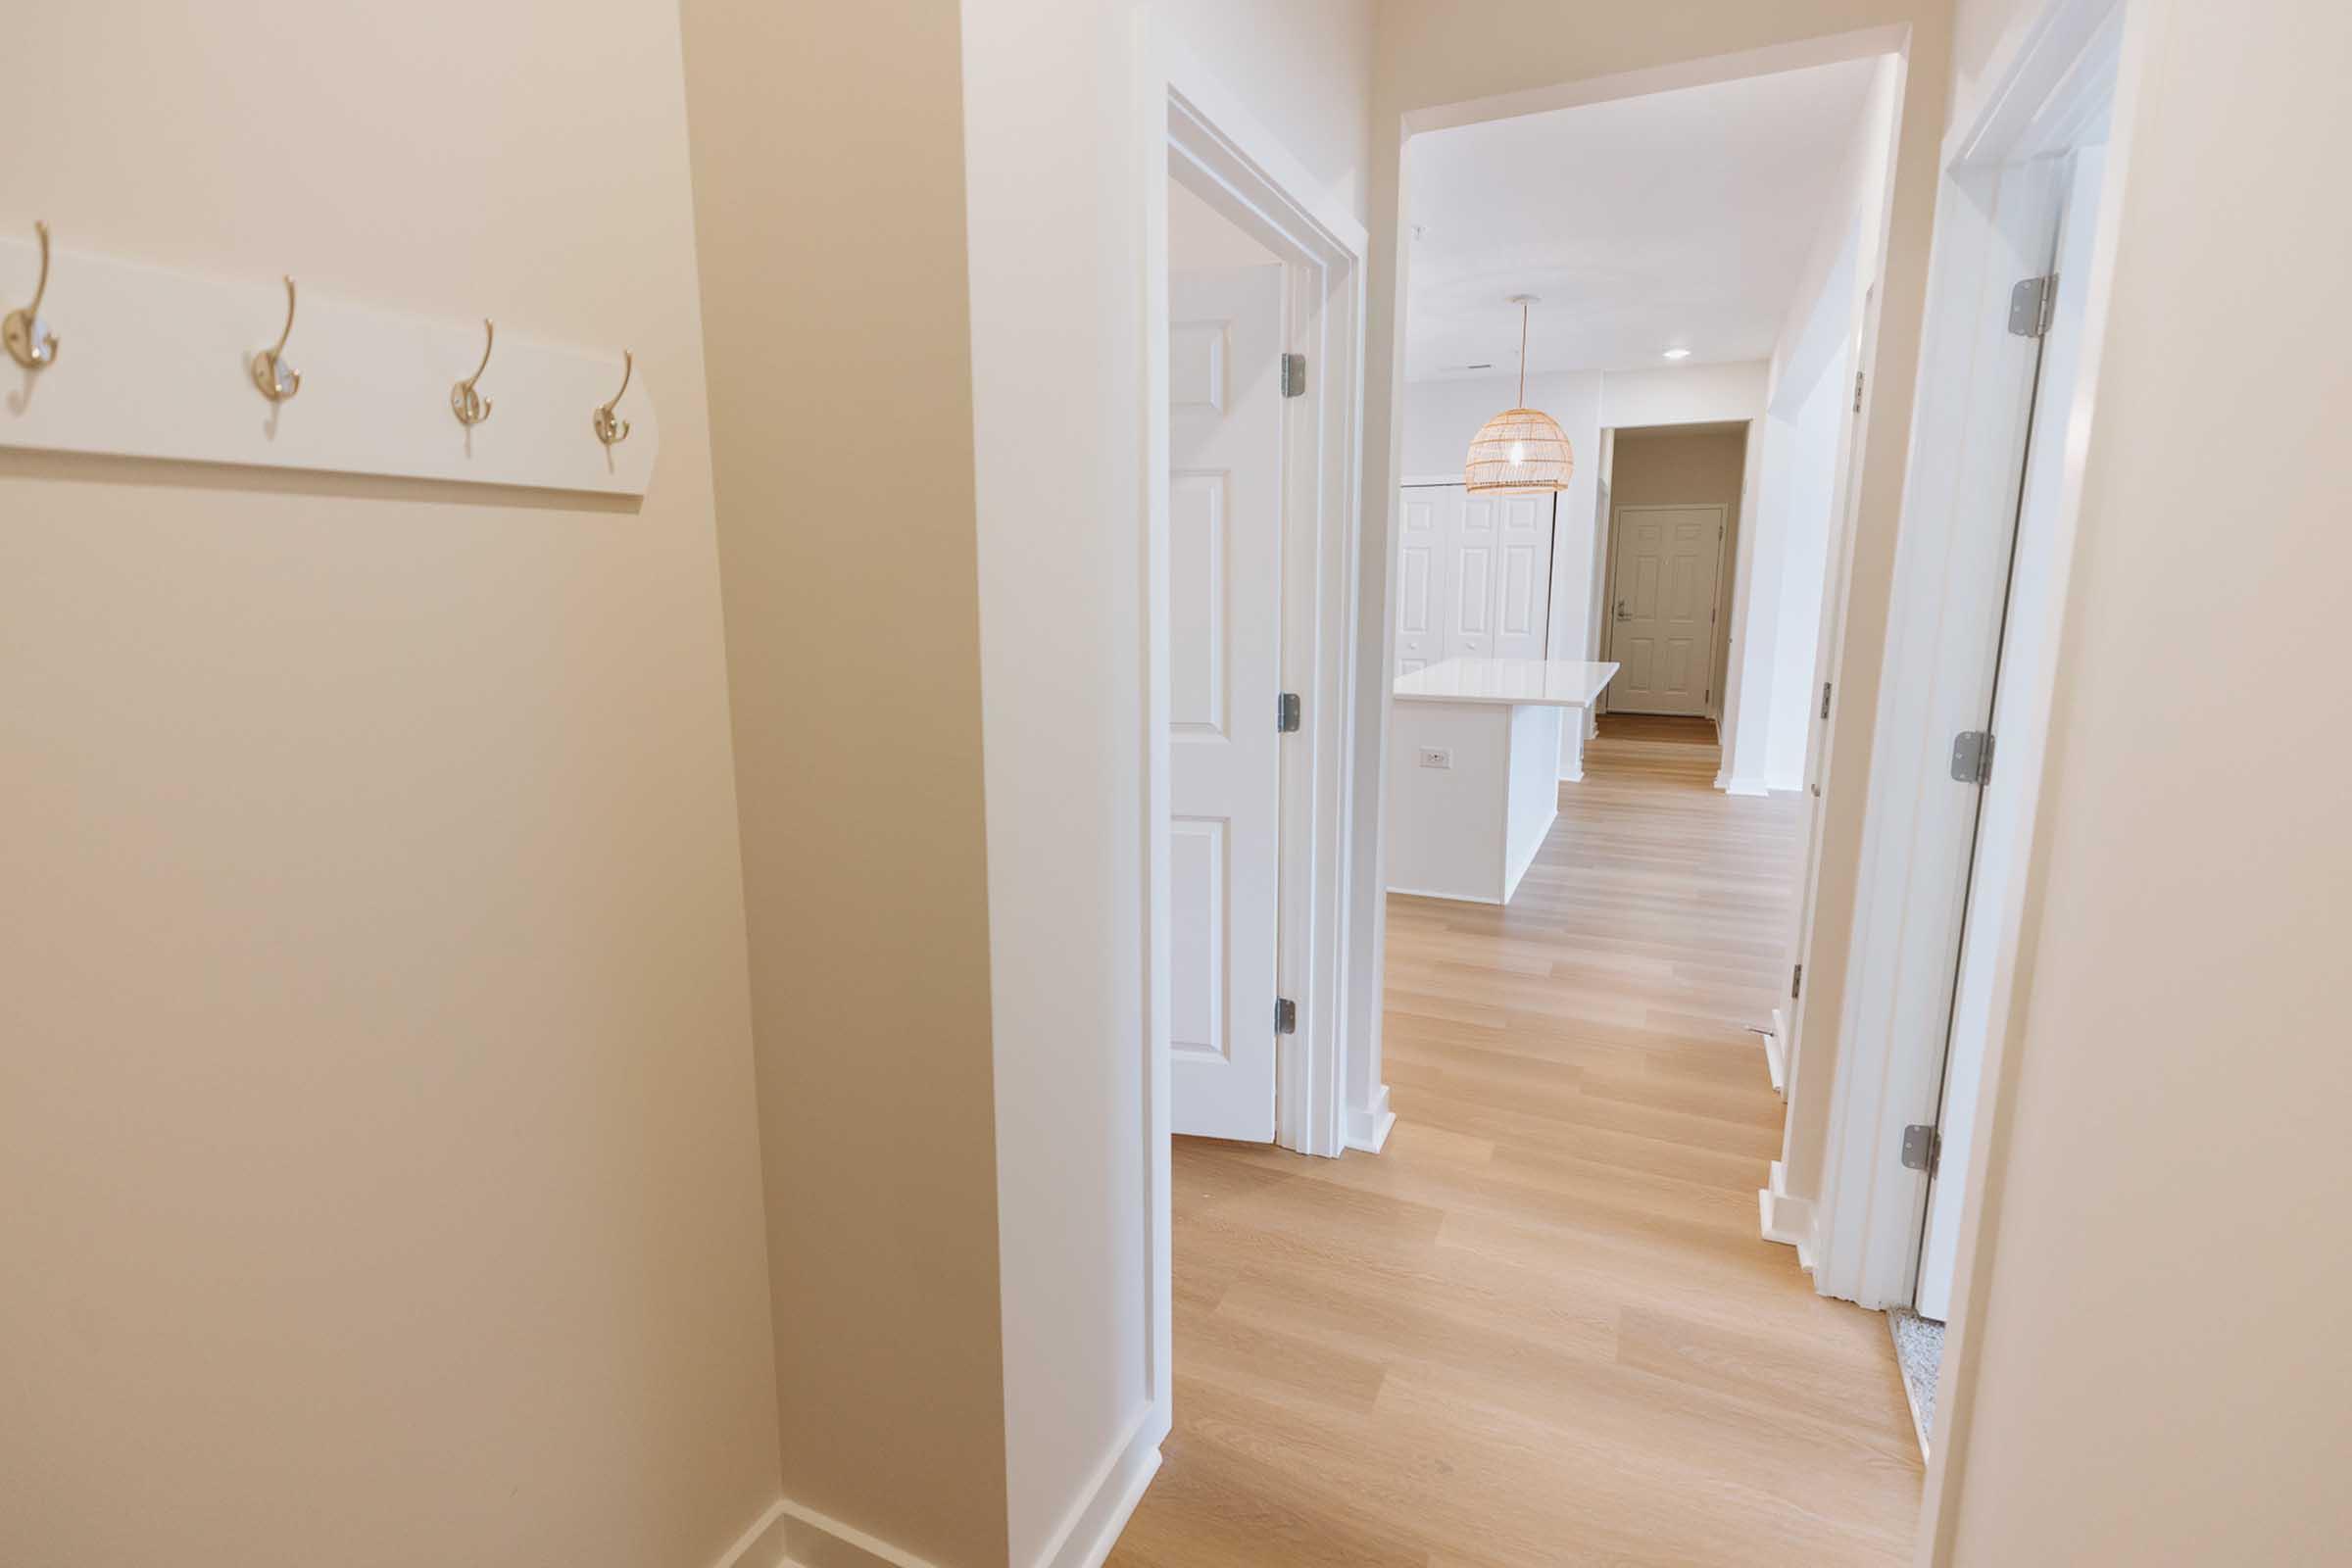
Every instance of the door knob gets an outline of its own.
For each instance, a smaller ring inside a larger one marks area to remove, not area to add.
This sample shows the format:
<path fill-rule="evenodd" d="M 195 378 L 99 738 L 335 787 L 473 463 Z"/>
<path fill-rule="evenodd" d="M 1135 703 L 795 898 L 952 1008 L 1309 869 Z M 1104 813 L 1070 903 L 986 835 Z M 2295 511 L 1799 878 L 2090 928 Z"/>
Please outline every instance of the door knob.
<path fill-rule="evenodd" d="M 1622 621 L 1630 618 L 1626 609 L 1626 602 L 1622 599 L 1618 599 L 1615 606 L 1615 619 Z"/>

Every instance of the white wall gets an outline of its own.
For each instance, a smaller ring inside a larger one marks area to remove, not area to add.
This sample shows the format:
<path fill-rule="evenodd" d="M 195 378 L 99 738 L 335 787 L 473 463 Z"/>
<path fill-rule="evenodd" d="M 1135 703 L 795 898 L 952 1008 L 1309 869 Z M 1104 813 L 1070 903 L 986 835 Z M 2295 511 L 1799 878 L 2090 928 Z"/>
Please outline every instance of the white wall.
<path fill-rule="evenodd" d="M 1401 472 L 1408 478 L 1446 476 L 1459 483 L 1470 440 L 1490 416 L 1518 405 L 1520 393 L 1516 375 L 1505 375 L 1410 382 L 1404 389 Z M 1549 371 L 1529 376 L 1526 386 L 1527 404 L 1553 415 L 1569 437 L 1577 464 L 1572 482 L 1582 481 L 1589 497 L 1596 454 L 1601 377 L 1598 371 Z"/>
<path fill-rule="evenodd" d="M 1845 195 L 1822 226 L 1776 341 L 1754 530 L 1742 546 L 1732 631 L 1734 652 L 1727 696 L 1724 784 L 1738 794 L 1802 788 L 1809 725 L 1818 721 L 1822 611 L 1839 519 L 1854 363 L 1867 294 L 1878 278 L 1898 65 L 1884 56 L 1846 147 L 1839 184 Z"/>
<path fill-rule="evenodd" d="M 1824 367 L 1790 421 L 1770 421 L 1788 442 L 1787 494 L 1773 519 L 1779 526 L 1779 600 L 1772 646 L 1761 653 L 1770 673 L 1764 781 L 1771 790 L 1793 791 L 1803 787 L 1810 726 L 1817 712 L 1817 658 L 1844 418 L 1850 409 L 1848 357 L 1841 353 Z"/>
<path fill-rule="evenodd" d="M 1213 269 L 1279 265 L 1276 257 L 1264 246 L 1177 180 L 1171 179 L 1168 188 L 1168 250 L 1171 269 Z"/>
<path fill-rule="evenodd" d="M 2310 665 L 2313 630 L 2352 621 L 2352 531 L 2344 528 L 2342 429 L 2352 420 L 2352 338 L 2341 292 L 2352 207 L 2335 199 L 2352 126 L 2341 63 L 2352 56 L 2352 10 L 2328 2 L 2227 8 L 2164 0 L 2132 8 L 2150 27 L 2128 47 L 2109 178 L 2118 200 L 2113 295 L 2089 424 L 2072 431 L 2082 494 L 2017 974 L 1983 1207 L 1990 1254 L 1964 1282 L 1957 1367 L 1975 1392 L 1939 1450 L 1950 1565 L 2297 1563 L 2340 1560 L 2352 1522 L 2340 1459 L 2352 1450 L 2352 1340 L 2335 1331 L 2352 1291 L 2352 1170 L 2341 1146 L 2352 1069 L 2343 1030 L 2344 891 L 2352 882 L 2345 792 L 2352 761 L 2340 689 L 2278 676 Z"/>
<path fill-rule="evenodd" d="M 1770 375 L 1769 364 L 1760 361 L 1726 364 L 1687 364 L 1646 370 L 1609 372 L 1604 378 L 1600 422 L 1610 427 L 1627 428 L 1699 422 L 1739 421 L 1756 418 L 1765 409 Z"/>
<path fill-rule="evenodd" d="M 1134 619 L 1145 590 L 1139 507 L 1144 494 L 1142 175 L 1165 118 L 1135 103 L 1134 8 L 1096 0 L 965 0 L 962 10 L 980 622 L 1009 1538 L 1012 1562 L 1030 1565 L 1052 1546 L 1147 1410 L 1144 1196 L 1144 654 Z M 1161 12 L 1200 63 L 1311 171 L 1359 208 L 1368 125 L 1369 5 L 1328 2 L 1280 8 L 1204 0 Z"/>
<path fill-rule="evenodd" d="M 1360 220 L 1367 213 L 1372 136 L 1370 100 L 1375 0 L 1165 0 L 1133 8 L 1153 11 L 1316 181 Z M 1128 11 L 1131 0 L 1112 9 Z"/>

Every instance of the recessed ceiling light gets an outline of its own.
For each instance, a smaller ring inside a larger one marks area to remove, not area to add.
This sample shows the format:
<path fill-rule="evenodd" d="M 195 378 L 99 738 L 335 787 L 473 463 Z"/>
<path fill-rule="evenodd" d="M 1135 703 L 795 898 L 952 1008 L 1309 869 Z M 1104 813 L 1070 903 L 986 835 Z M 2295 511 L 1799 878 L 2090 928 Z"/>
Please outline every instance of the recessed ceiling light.
<path fill-rule="evenodd" d="M 1681 360 L 1690 357 L 1691 350 L 1678 347 L 1665 350 L 1662 356 L 1669 360 Z"/>

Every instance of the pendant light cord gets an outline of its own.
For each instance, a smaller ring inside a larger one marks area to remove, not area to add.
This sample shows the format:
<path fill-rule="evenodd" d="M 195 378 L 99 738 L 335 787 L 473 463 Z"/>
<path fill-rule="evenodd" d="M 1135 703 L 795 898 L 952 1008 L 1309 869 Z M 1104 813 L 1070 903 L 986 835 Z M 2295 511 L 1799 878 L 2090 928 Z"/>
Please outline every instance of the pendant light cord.
<path fill-rule="evenodd" d="M 1525 389 L 1528 332 L 1529 305 L 1522 303 L 1522 333 L 1521 363 L 1519 369 L 1519 381 L 1518 402 L 1521 407 L 1526 407 Z"/>

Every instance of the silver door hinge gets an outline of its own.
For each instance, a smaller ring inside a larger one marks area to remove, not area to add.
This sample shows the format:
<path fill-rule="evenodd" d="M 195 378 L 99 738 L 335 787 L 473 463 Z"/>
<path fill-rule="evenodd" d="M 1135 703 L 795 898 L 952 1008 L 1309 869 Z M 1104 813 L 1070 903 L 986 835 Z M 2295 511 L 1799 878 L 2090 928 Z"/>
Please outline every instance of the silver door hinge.
<path fill-rule="evenodd" d="M 1940 1141 L 1936 1128 L 1931 1124 L 1911 1124 L 1903 1129 L 1900 1156 L 1903 1168 L 1934 1174 L 1939 1158 Z"/>
<path fill-rule="evenodd" d="M 1285 998 L 1276 998 L 1274 1013 L 1274 1032 L 1278 1035 L 1291 1035 L 1296 1033 L 1297 1010 L 1295 1001 Z"/>
<path fill-rule="evenodd" d="M 1833 683 L 1825 682 L 1823 689 L 1820 718 L 1826 720 L 1830 717 Z"/>
<path fill-rule="evenodd" d="M 1857 371 L 1852 412 L 1859 413 L 1862 409 L 1864 398 L 1865 372 Z"/>
<path fill-rule="evenodd" d="M 1994 738 L 1988 731 L 1963 731 L 1955 737 L 1950 758 L 1950 775 L 1953 780 L 1982 786 L 1989 782 L 1993 760 Z"/>
<path fill-rule="evenodd" d="M 1278 733 L 1293 733 L 1300 730 L 1302 721 L 1302 710 L 1300 697 L 1297 693 L 1283 692 L 1278 697 Z"/>
<path fill-rule="evenodd" d="M 1802 963 L 1793 966 L 1790 997 L 1792 1001 L 1799 999 L 1801 995 L 1801 985 L 1803 969 Z"/>
<path fill-rule="evenodd" d="M 1285 352 L 1281 357 L 1281 385 L 1282 395 L 1287 398 L 1303 396 L 1306 390 L 1306 357 L 1302 354 Z"/>
<path fill-rule="evenodd" d="M 2058 276 L 2053 273 L 2024 279 L 2015 284 L 2012 290 L 2008 330 L 2013 335 L 2038 339 L 2046 335 L 2053 321 Z"/>

